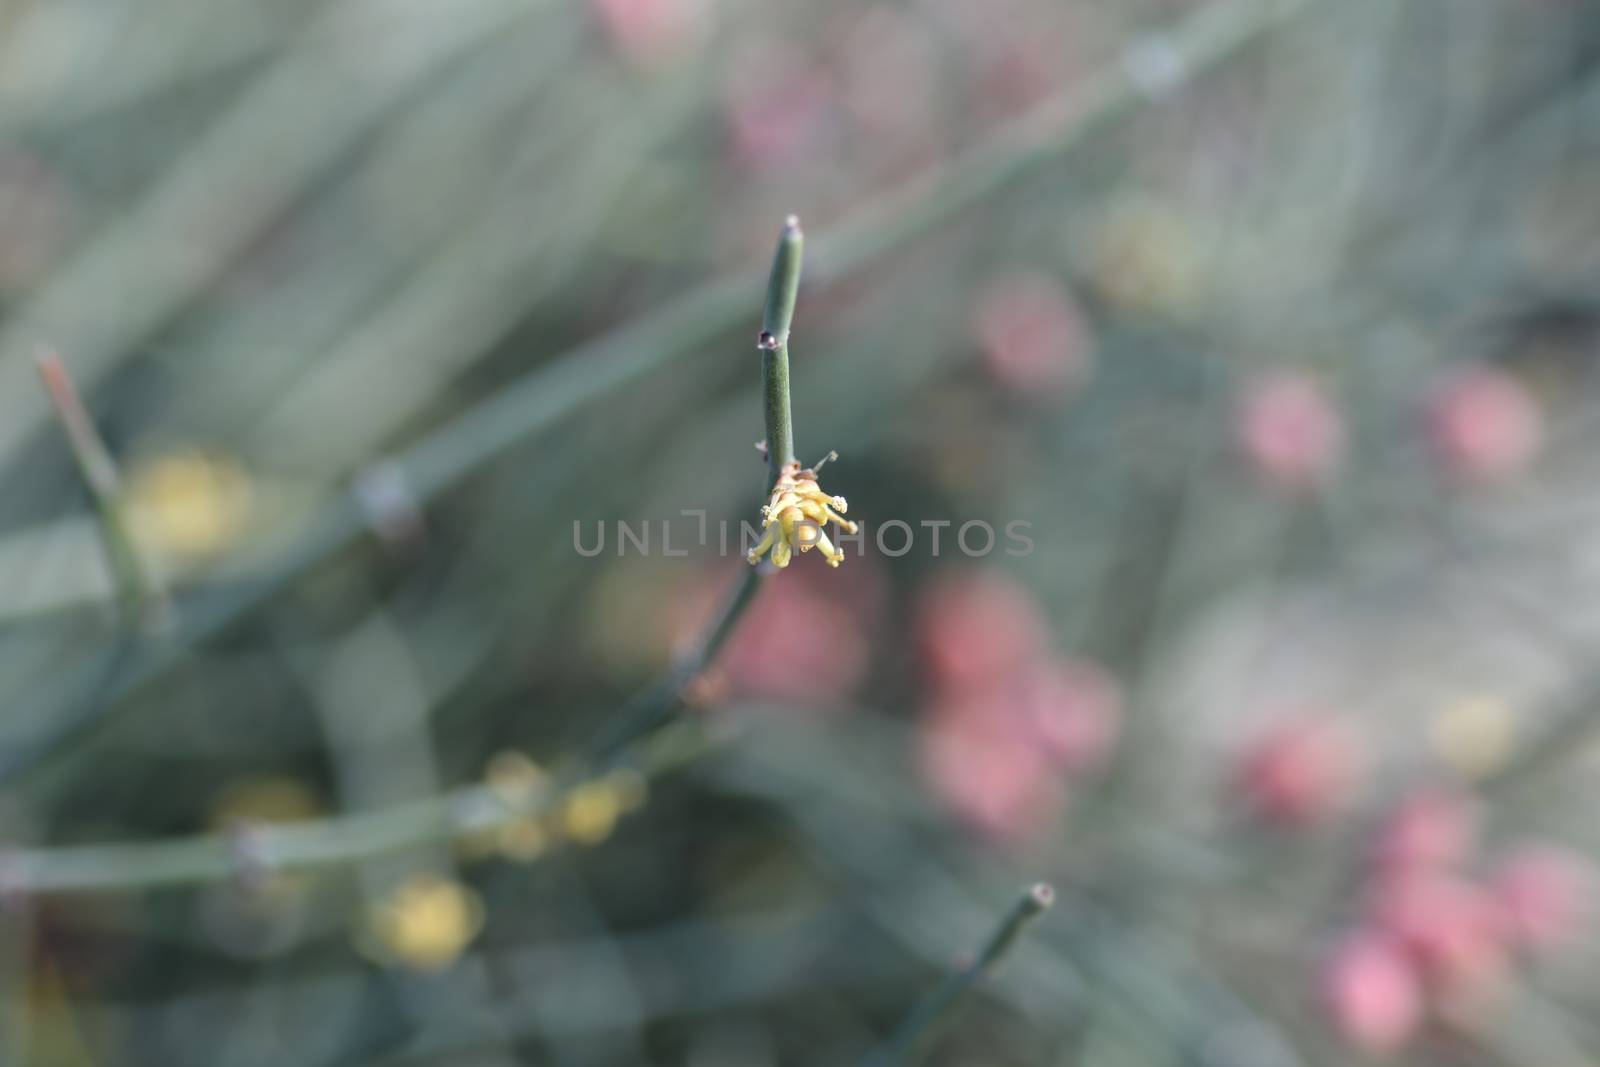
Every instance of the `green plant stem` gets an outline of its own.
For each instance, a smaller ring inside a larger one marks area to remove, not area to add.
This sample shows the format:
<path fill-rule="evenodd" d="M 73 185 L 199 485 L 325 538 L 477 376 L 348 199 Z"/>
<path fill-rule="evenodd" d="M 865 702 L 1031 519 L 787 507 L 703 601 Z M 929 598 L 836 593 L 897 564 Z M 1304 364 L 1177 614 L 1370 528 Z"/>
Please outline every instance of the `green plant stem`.
<path fill-rule="evenodd" d="M 756 568 L 745 569 L 693 651 L 611 718 L 576 767 L 561 776 L 564 784 L 521 805 L 508 804 L 486 785 L 466 785 L 443 795 L 374 810 L 291 825 L 254 827 L 242 834 L 212 834 L 158 841 L 0 851 L 0 894 L 130 891 L 221 881 L 248 873 L 242 842 L 264 871 L 278 872 L 303 871 L 356 864 L 432 842 L 491 832 L 516 821 L 555 812 L 569 788 L 617 768 L 641 740 L 675 719 L 684 706 L 683 687 L 708 665 L 731 635 L 762 581 Z M 677 765 L 684 757 L 680 751 L 650 753 L 634 764 L 643 773 L 658 773 Z"/>
<path fill-rule="evenodd" d="M 588 747 L 587 764 L 601 770 L 614 767 L 634 743 L 672 721 L 686 707 L 685 688 L 710 665 L 731 634 L 760 587 L 763 577 L 759 568 L 745 567 L 726 597 L 715 619 L 693 649 L 670 669 L 623 706 L 607 727 L 598 733 Z"/>
<path fill-rule="evenodd" d="M 423 501 L 450 488 L 512 446 L 598 398 L 698 349 L 746 315 L 755 277 L 743 274 L 706 286 L 657 311 L 572 350 L 484 400 L 391 459 Z M 833 282 L 890 253 L 1037 168 L 1062 157 L 1101 124 L 1131 113 L 1147 96 L 1120 65 L 1000 127 L 991 139 L 937 171 L 908 183 L 821 238 L 814 277 Z M 347 492 L 331 498 L 297 541 L 264 566 L 260 577 L 216 603 L 185 610 L 183 627 L 169 644 L 132 652 L 122 645 L 98 649 L 10 719 L 37 725 L 8 736 L 0 754 L 0 784 L 7 784 L 188 661 L 182 649 L 225 632 L 329 555 L 360 537 L 367 527 L 359 504 Z M 1238 49 L 1302 11 L 1318 7 L 1318 0 L 1226 0 L 1198 7 L 1166 33 L 1166 44 L 1191 78 L 1225 60 Z"/>
<path fill-rule="evenodd" d="M 761 334 L 758 339 L 758 348 L 762 355 L 767 450 L 771 483 L 796 458 L 793 434 L 788 350 L 802 267 L 803 236 L 797 216 L 789 216 L 780 237 L 770 273 Z"/>
<path fill-rule="evenodd" d="M 666 724 L 685 707 L 684 688 L 710 665 L 760 588 L 762 570 L 752 567 L 742 571 L 712 624 L 692 651 L 663 676 L 631 700 L 614 719 L 612 725 L 593 740 L 588 757 L 592 765 L 603 768 L 612 765 L 634 741 Z M 786 465 L 794 461 L 792 418 L 787 349 L 798 295 L 804 238 L 798 218 L 790 215 L 784 223 L 770 272 L 758 345 L 762 358 L 770 483 Z"/>
<path fill-rule="evenodd" d="M 914 1062 L 915 1057 L 941 1026 L 948 1021 L 964 993 L 993 969 L 1015 943 L 1024 926 L 1052 905 L 1055 891 L 1041 882 L 1024 893 L 1001 920 L 971 963 L 951 973 L 915 1006 L 898 1028 L 886 1047 L 869 1061 L 872 1067 L 890 1067 Z"/>
<path fill-rule="evenodd" d="M 42 353 L 37 359 L 37 368 L 53 407 L 65 433 L 82 480 L 93 501 L 100 538 L 123 618 L 130 626 L 146 628 L 158 625 L 167 619 L 168 603 L 163 585 L 137 545 L 128 520 L 118 468 L 89 414 L 62 360 L 54 353 Z"/>
<path fill-rule="evenodd" d="M 252 875 L 312 871 L 353 865 L 427 844 L 482 835 L 523 820 L 555 814 L 572 789 L 595 775 L 564 775 L 562 784 L 521 802 L 510 802 L 488 785 L 472 784 L 439 795 L 355 813 L 290 824 L 240 826 L 235 832 L 213 833 L 154 841 L 0 850 L 0 895 L 117 892 L 158 889 L 236 879 L 247 883 Z M 643 757 L 634 767 L 645 775 L 660 774 L 686 761 L 698 748 L 687 752 L 679 746 Z"/>

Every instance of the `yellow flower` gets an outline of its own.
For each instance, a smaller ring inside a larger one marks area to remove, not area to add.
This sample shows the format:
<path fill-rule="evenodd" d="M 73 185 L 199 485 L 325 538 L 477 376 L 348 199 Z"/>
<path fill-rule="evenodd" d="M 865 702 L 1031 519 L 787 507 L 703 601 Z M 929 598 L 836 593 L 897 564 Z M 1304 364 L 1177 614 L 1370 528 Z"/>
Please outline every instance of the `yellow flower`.
<path fill-rule="evenodd" d="M 1436 712 L 1429 725 L 1429 740 L 1436 754 L 1451 768 L 1470 778 L 1487 776 L 1502 768 L 1513 754 L 1517 743 L 1517 714 L 1509 701 L 1493 693 L 1479 693 L 1453 701 Z"/>
<path fill-rule="evenodd" d="M 513 862 L 527 863 L 537 859 L 546 851 L 550 844 L 550 832 L 543 821 L 534 817 L 525 817 L 506 824 L 499 828 L 495 842 L 499 852 Z"/>
<path fill-rule="evenodd" d="M 418 874 L 398 887 L 370 916 L 369 934 L 373 946 L 385 960 L 419 971 L 439 970 L 454 962 L 480 930 L 483 922 L 482 904 L 476 894 L 458 882 L 436 874 Z"/>
<path fill-rule="evenodd" d="M 622 813 L 621 798 L 608 782 L 598 781 L 579 785 L 565 798 L 560 814 L 562 827 L 569 838 L 583 844 L 596 844 L 610 835 Z"/>
<path fill-rule="evenodd" d="M 557 815 L 560 827 L 568 838 L 581 844 L 596 844 L 610 836 L 620 818 L 643 805 L 647 796 L 648 784 L 637 771 L 621 769 L 601 778 L 579 784 L 564 797 Z"/>
<path fill-rule="evenodd" d="M 770 552 L 772 562 L 779 568 L 787 567 L 795 549 L 804 552 L 817 547 L 831 566 L 836 567 L 844 560 L 843 552 L 830 541 L 824 529 L 830 521 L 853 536 L 857 531 L 856 524 L 842 517 L 848 506 L 843 496 L 829 496 L 820 486 L 814 469 L 801 470 L 796 462 L 784 470 L 775 484 L 768 504 L 762 507 L 763 537 L 746 557 L 752 565 Z"/>
<path fill-rule="evenodd" d="M 485 784 L 500 802 L 513 809 L 530 809 L 548 787 L 548 776 L 540 766 L 523 753 L 513 750 L 504 750 L 492 757 L 485 771 Z"/>
<path fill-rule="evenodd" d="M 503 750 L 491 758 L 485 773 L 485 784 L 498 802 L 517 816 L 476 835 L 469 842 L 469 855 L 477 858 L 497 852 L 513 862 L 531 862 L 543 854 L 551 843 L 551 834 L 543 814 L 538 810 L 550 787 L 548 776 L 544 769 L 523 753 L 513 750 Z"/>
<path fill-rule="evenodd" d="M 249 533 L 257 488 L 243 465 L 224 453 L 188 448 L 135 464 L 129 474 L 125 493 L 136 534 L 163 558 L 176 563 L 197 562 L 220 554 Z"/>

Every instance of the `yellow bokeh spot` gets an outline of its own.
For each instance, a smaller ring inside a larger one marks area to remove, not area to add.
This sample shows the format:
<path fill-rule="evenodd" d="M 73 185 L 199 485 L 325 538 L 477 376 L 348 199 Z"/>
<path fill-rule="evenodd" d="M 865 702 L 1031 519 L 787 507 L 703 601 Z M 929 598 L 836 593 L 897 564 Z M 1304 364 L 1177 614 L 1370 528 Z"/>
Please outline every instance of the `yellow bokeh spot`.
<path fill-rule="evenodd" d="M 536 818 L 529 817 L 516 820 L 501 827 L 497 837 L 498 851 L 510 861 L 528 863 L 544 854 L 550 843 L 550 834 L 544 823 Z"/>
<path fill-rule="evenodd" d="M 608 779 L 583 784 L 572 790 L 563 801 L 560 813 L 561 827 L 568 838 L 583 844 L 595 844 L 610 836 L 618 819 L 625 810 L 623 794 Z"/>
<path fill-rule="evenodd" d="M 401 885 L 374 911 L 370 921 L 371 940 L 385 960 L 419 971 L 438 970 L 454 962 L 480 930 L 483 922 L 483 909 L 477 894 L 454 880 L 435 874 L 420 874 Z"/>
<path fill-rule="evenodd" d="M 1093 246 L 1091 270 L 1095 286 L 1110 303 L 1130 312 L 1170 313 L 1182 310 L 1196 303 L 1204 271 L 1194 237 L 1186 221 L 1174 211 L 1150 203 L 1128 204 L 1116 208 L 1096 235 Z"/>
<path fill-rule="evenodd" d="M 190 448 L 166 453 L 136 464 L 128 475 L 126 494 L 131 520 L 141 541 L 166 558 L 191 561 L 215 555 L 235 544 L 248 528 L 253 496 L 251 478 L 239 463 L 221 454 Z"/>
<path fill-rule="evenodd" d="M 1436 712 L 1429 725 L 1429 738 L 1432 749 L 1440 760 L 1454 770 L 1468 777 L 1481 777 L 1492 773 L 1504 765 L 1511 755 L 1516 741 L 1515 715 L 1506 700 L 1493 694 L 1478 694 L 1451 702 Z"/>
<path fill-rule="evenodd" d="M 510 807 L 521 808 L 530 807 L 547 786 L 549 776 L 537 763 L 523 753 L 513 750 L 506 750 L 497 754 L 490 760 L 485 773 L 485 782 L 498 800 Z"/>

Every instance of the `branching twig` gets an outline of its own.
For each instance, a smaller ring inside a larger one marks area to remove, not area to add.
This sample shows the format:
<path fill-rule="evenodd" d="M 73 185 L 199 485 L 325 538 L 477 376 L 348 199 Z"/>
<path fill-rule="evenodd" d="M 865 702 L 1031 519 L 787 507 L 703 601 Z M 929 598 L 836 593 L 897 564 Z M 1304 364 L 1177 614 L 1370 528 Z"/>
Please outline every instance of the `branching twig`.
<path fill-rule="evenodd" d="M 791 394 L 789 381 L 788 344 L 797 300 L 802 265 L 803 235 L 798 218 L 790 215 L 784 224 L 770 271 L 758 347 L 762 355 L 767 455 L 771 482 L 794 458 Z M 710 665 L 758 590 L 764 573 L 756 567 L 742 572 L 702 639 L 674 667 L 625 706 L 609 728 L 596 737 L 590 748 L 590 761 L 596 766 L 609 767 L 634 740 L 660 727 L 683 709 L 683 689 Z"/>
<path fill-rule="evenodd" d="M 242 862 L 275 871 L 355 863 L 427 842 L 495 830 L 515 821 L 552 812 L 566 790 L 557 789 L 525 805 L 505 805 L 487 786 L 469 786 L 448 795 L 307 824 L 285 827 L 254 827 L 238 835 L 209 835 L 164 842 L 17 851 L 0 857 L 0 891 L 18 893 L 145 888 L 224 879 L 239 874 Z M 714 660 L 758 590 L 763 571 L 745 567 L 719 611 L 690 652 L 625 706 L 593 737 L 574 769 L 564 776 L 573 788 L 592 776 L 613 770 L 638 741 L 673 720 L 685 705 L 684 688 Z M 783 452 L 793 455 L 786 341 L 791 327 L 800 276 L 802 236 L 797 218 L 789 217 L 779 241 L 764 311 L 762 338 L 781 338 L 774 346 L 762 343 L 769 441 L 789 441 Z M 100 456 L 93 468 L 114 480 L 107 456 Z"/>
<path fill-rule="evenodd" d="M 716 617 L 700 640 L 687 655 L 623 706 L 609 724 L 596 735 L 588 747 L 588 764 L 601 769 L 612 768 L 634 743 L 672 721 L 685 707 L 685 688 L 710 665 L 759 589 L 764 576 L 757 568 L 745 568 L 736 580 Z"/>
<path fill-rule="evenodd" d="M 24 849 L 0 852 L 0 895 L 10 896 L 68 892 L 119 892 L 252 878 L 258 875 L 348 866 L 425 844 L 489 833 L 519 821 L 556 813 L 569 791 L 553 789 L 523 803 L 510 803 L 488 785 L 471 785 L 437 796 L 369 811 L 301 823 L 243 826 L 233 833 L 207 834 L 162 841 Z"/>
<path fill-rule="evenodd" d="M 1054 903 L 1054 889 L 1041 882 L 1023 894 L 990 935 L 973 961 L 950 974 L 919 1002 L 898 1028 L 888 1045 L 869 1061 L 872 1067 L 889 1067 L 913 1062 L 916 1055 L 942 1024 L 948 1021 L 962 995 L 993 968 L 1012 946 L 1026 924 Z"/>

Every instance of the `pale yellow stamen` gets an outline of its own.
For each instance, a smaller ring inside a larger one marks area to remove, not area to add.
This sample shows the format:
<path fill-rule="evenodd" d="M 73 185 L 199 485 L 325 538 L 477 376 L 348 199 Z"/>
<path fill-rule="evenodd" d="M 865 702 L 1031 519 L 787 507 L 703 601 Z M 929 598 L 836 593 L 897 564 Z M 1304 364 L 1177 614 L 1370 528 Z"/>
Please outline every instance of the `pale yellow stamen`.
<path fill-rule="evenodd" d="M 786 567 L 797 549 L 803 553 L 814 547 L 819 547 L 831 566 L 838 566 L 844 555 L 825 534 L 824 527 L 831 522 L 853 536 L 858 530 L 857 524 L 842 517 L 848 506 L 844 498 L 825 493 L 817 483 L 814 472 L 797 470 L 792 466 L 779 477 L 767 503 L 761 509 L 764 531 L 761 541 L 747 555 L 748 562 L 755 563 L 768 554 L 776 567 Z"/>

